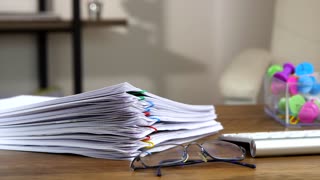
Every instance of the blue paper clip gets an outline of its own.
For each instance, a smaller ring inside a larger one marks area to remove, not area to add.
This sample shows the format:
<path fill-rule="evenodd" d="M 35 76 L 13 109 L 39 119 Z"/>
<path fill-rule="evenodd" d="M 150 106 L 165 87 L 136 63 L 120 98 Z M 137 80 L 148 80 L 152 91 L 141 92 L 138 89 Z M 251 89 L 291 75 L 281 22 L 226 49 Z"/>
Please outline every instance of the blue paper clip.
<path fill-rule="evenodd" d="M 156 122 L 160 122 L 161 121 L 160 118 L 159 118 L 155 116 L 149 116 L 150 119 L 156 120 Z"/>
<path fill-rule="evenodd" d="M 151 101 L 145 101 L 149 103 L 149 106 L 146 108 L 150 108 L 154 106 L 154 103 Z"/>
<path fill-rule="evenodd" d="M 144 109 L 146 110 L 143 112 L 150 112 L 151 109 L 148 107 Z"/>

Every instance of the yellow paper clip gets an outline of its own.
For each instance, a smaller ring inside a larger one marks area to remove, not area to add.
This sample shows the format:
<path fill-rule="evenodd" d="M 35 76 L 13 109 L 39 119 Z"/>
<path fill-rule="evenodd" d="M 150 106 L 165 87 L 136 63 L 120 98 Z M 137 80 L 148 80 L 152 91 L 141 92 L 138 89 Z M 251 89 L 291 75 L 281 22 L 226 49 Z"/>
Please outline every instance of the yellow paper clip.
<path fill-rule="evenodd" d="M 155 145 L 153 142 L 149 141 L 144 141 L 149 144 L 149 146 L 145 147 L 149 149 L 154 147 Z"/>
<path fill-rule="evenodd" d="M 290 116 L 290 120 L 289 118 L 290 122 L 289 120 L 290 124 L 294 125 L 298 123 L 299 122 L 299 118 L 295 118 L 294 116 Z"/>

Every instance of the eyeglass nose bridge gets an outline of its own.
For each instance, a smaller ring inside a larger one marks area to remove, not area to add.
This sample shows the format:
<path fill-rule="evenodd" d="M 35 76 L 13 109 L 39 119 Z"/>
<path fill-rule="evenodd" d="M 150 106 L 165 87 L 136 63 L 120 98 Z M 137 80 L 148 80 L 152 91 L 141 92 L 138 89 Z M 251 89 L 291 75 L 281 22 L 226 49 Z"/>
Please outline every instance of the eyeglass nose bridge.
<path fill-rule="evenodd" d="M 190 155 L 189 156 L 190 152 L 188 151 L 189 149 L 189 147 L 194 145 L 198 147 L 200 150 L 201 151 L 197 151 L 197 155 L 201 158 L 202 161 L 207 162 L 208 160 L 207 158 L 208 156 L 206 152 L 202 146 L 198 143 L 197 142 L 193 142 L 189 144 L 185 147 L 185 151 L 187 155 L 187 157 L 185 161 L 187 161 L 189 159 Z M 192 153 L 194 153 L 193 151 Z"/>
<path fill-rule="evenodd" d="M 199 143 L 195 142 L 193 142 L 189 143 L 185 148 L 186 148 L 186 151 L 190 146 L 195 145 L 199 147 L 199 148 L 203 148 L 202 147 Z"/>

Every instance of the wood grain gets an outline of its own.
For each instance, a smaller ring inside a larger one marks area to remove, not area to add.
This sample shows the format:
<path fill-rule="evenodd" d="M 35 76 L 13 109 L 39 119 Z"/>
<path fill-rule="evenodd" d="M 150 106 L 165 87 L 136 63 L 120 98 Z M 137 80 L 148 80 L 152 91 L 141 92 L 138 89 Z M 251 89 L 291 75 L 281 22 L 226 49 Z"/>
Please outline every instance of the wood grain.
<path fill-rule="evenodd" d="M 117 161 L 91 158 L 73 155 L 63 155 L 0 150 L 0 179 L 31 179 L 35 180 L 58 179 L 66 179 L 70 180 L 79 179 L 145 179 L 149 178 L 159 179 L 155 175 L 155 170 L 151 169 L 138 171 L 134 172 L 130 170 L 128 161 Z M 256 169 L 251 169 L 231 164 L 223 163 L 204 163 L 196 165 L 179 167 L 171 167 L 162 169 L 163 176 L 160 178 L 169 179 L 317 179 L 320 175 L 319 166 L 320 168 L 320 156 L 315 155 L 311 156 L 295 156 L 281 157 L 253 158 L 247 157 L 244 161 L 258 165 Z M 224 129 L 221 133 L 283 130 L 287 130 L 281 125 L 265 115 L 262 106 L 217 106 L 218 121 L 222 122 Z M 204 139 L 215 139 L 219 135 L 215 135 Z"/>

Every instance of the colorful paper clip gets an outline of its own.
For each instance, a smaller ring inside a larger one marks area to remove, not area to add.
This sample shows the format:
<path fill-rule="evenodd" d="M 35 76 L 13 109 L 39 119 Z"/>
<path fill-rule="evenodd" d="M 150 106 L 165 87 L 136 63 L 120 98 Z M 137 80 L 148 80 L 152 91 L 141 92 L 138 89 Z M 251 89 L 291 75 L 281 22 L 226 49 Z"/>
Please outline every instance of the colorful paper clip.
<path fill-rule="evenodd" d="M 145 147 L 149 149 L 154 147 L 156 145 L 151 141 L 147 141 L 145 142 L 149 144 L 149 146 Z"/>
<path fill-rule="evenodd" d="M 145 100 L 145 94 L 143 93 L 148 92 L 146 90 L 143 90 L 139 91 L 129 91 L 126 93 L 139 97 L 139 100 Z"/>
<path fill-rule="evenodd" d="M 159 117 L 153 116 L 149 116 L 150 119 L 156 120 L 156 122 L 160 122 L 161 121 Z"/>
<path fill-rule="evenodd" d="M 299 122 L 299 118 L 297 118 L 293 116 L 289 116 L 289 123 L 293 125 L 295 125 Z"/>
<path fill-rule="evenodd" d="M 149 106 L 146 107 L 149 108 L 154 107 L 154 103 L 151 101 L 145 101 L 149 103 Z"/>
<path fill-rule="evenodd" d="M 156 128 L 152 126 L 147 126 L 150 128 L 154 129 L 156 133 L 158 131 L 157 128 Z"/>
<path fill-rule="evenodd" d="M 150 140 L 152 138 L 148 135 L 145 137 L 146 138 L 141 141 L 146 142 Z"/>

